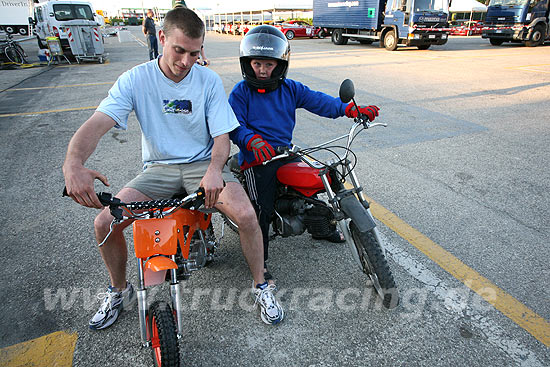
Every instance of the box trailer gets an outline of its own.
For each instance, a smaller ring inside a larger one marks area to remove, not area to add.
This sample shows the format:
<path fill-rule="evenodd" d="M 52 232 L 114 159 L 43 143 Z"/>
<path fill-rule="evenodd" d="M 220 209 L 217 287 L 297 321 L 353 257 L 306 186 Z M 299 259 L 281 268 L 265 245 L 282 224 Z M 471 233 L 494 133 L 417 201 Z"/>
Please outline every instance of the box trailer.
<path fill-rule="evenodd" d="M 28 18 L 31 13 L 32 6 L 30 1 L 26 0 L 0 0 L 0 31 L 2 31 L 11 34 L 29 35 L 29 27 Z"/>
<path fill-rule="evenodd" d="M 391 51 L 396 50 L 398 45 L 415 46 L 423 50 L 427 49 L 432 45 L 442 45 L 447 42 L 449 30 L 448 25 L 448 0 L 354 0 L 350 1 L 322 0 L 313 0 L 313 25 L 321 28 L 321 35 L 330 35 L 334 44 L 346 44 L 350 39 L 367 44 L 379 41 L 381 46 Z"/>

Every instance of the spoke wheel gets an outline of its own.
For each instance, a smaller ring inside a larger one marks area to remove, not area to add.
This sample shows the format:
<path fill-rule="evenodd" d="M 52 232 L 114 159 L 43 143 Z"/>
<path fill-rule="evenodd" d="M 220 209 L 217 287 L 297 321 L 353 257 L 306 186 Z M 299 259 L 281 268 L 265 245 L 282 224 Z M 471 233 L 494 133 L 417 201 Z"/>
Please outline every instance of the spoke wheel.
<path fill-rule="evenodd" d="M 349 228 L 360 259 L 363 271 L 370 278 L 377 293 L 381 299 L 384 307 L 390 309 L 397 307 L 399 303 L 399 294 L 392 274 L 385 258 L 383 249 L 377 239 L 372 229 L 366 233 L 361 233 L 353 221 L 350 221 Z"/>
<path fill-rule="evenodd" d="M 156 301 L 150 306 L 147 317 L 147 326 L 151 342 L 153 362 L 156 367 L 180 367 L 180 360 L 177 335 L 176 325 L 173 313 L 170 306 L 166 302 Z"/>
<path fill-rule="evenodd" d="M 293 31 L 289 30 L 290 31 L 287 31 L 285 35 L 288 40 L 292 40 L 293 39 L 295 35 Z"/>
<path fill-rule="evenodd" d="M 25 62 L 24 55 L 15 47 L 7 47 L 5 50 L 5 54 L 8 60 L 13 63 L 18 64 L 23 64 Z"/>

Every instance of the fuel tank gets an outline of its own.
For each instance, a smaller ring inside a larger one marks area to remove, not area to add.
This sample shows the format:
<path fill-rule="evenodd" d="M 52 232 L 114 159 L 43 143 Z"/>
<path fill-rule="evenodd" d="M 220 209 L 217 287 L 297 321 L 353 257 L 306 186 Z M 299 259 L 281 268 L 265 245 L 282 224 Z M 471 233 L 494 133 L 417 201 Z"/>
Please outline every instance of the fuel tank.
<path fill-rule="evenodd" d="M 284 165 L 277 170 L 277 179 L 283 184 L 291 187 L 308 197 L 309 197 L 320 191 L 324 191 L 324 186 L 319 175 L 322 169 L 313 168 L 303 162 L 295 162 Z M 329 183 L 330 181 L 330 175 L 329 177 Z"/>

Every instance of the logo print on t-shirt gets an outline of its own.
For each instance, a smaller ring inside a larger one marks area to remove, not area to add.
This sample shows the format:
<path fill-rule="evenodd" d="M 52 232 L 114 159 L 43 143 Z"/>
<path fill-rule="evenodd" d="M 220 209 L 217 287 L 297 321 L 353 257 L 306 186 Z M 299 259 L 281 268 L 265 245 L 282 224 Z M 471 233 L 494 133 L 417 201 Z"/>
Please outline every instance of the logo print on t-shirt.
<path fill-rule="evenodd" d="M 165 113 L 169 113 L 180 114 L 178 113 L 186 114 L 190 114 L 192 111 L 192 104 L 190 100 L 163 100 L 163 112 Z"/>

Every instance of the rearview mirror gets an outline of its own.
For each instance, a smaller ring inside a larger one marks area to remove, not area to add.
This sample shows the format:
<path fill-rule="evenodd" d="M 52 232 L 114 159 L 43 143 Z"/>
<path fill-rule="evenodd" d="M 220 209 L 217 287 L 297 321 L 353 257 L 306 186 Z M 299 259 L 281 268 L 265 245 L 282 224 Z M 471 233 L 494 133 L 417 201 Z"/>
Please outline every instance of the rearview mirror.
<path fill-rule="evenodd" d="M 341 84 L 339 91 L 339 96 L 342 102 L 345 103 L 349 103 L 353 98 L 355 94 L 354 84 L 353 83 L 350 79 L 345 79 Z"/>

